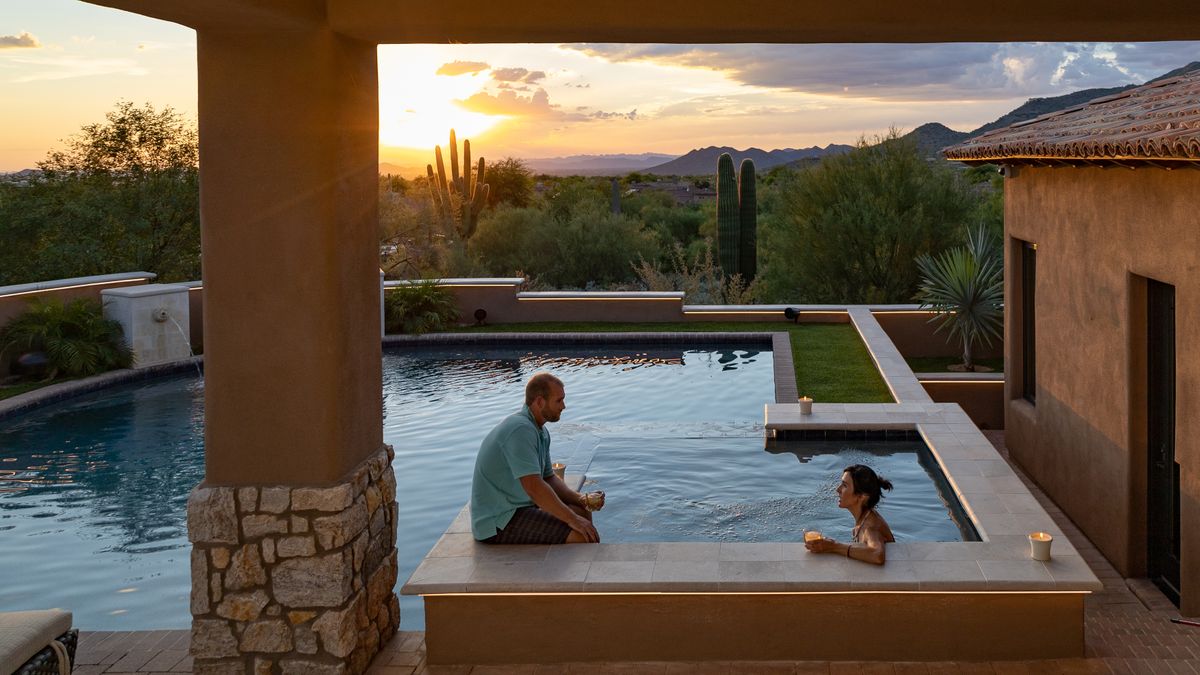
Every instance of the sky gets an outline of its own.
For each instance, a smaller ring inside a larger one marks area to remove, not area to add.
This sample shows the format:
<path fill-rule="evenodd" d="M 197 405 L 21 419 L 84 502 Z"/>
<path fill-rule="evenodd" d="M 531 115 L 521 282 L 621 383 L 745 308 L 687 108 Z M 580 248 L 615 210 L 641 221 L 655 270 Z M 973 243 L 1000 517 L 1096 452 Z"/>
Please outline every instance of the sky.
<path fill-rule="evenodd" d="M 380 160 L 404 165 L 428 162 L 435 144 L 445 145 L 450 127 L 471 141 L 476 156 L 539 158 L 571 155 L 656 152 L 677 155 L 709 145 L 770 149 L 848 143 L 896 128 L 906 131 L 933 120 L 966 132 L 993 120 L 1032 97 L 1058 95 L 1081 89 L 1139 83 L 1200 58 L 1200 42 L 1156 43 L 962 43 L 919 45 L 659 45 L 655 44 L 387 45 L 379 47 Z M 75 0 L 0 0 L 0 172 L 30 168 L 84 125 L 101 121 L 120 99 L 170 107 L 194 120 L 196 107 L 195 33 L 189 28 Z"/>

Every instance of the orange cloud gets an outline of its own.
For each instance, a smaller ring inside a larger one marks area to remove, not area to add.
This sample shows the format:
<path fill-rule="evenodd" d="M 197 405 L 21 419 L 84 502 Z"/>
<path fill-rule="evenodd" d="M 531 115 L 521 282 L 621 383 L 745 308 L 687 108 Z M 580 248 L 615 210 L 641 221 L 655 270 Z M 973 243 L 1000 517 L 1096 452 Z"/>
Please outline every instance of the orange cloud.
<path fill-rule="evenodd" d="M 35 36 L 27 32 L 23 32 L 19 35 L 6 35 L 0 36 L 0 49 L 35 48 L 39 48 L 42 46 Z"/>
<path fill-rule="evenodd" d="M 455 62 L 446 63 L 439 67 L 436 72 L 437 75 L 455 76 L 465 74 L 470 74 L 477 73 L 490 68 L 489 64 L 484 62 L 470 61 L 453 61 Z"/>

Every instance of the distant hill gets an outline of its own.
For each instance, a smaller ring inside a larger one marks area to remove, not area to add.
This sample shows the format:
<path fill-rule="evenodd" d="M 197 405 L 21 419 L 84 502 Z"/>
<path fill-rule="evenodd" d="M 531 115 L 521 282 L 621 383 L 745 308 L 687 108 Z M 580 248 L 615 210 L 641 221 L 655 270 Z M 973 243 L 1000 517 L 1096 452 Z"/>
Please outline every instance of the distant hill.
<path fill-rule="evenodd" d="M 680 157 L 646 170 L 645 172 L 660 175 L 677 175 L 686 176 L 715 174 L 718 157 L 724 153 L 729 153 L 733 158 L 736 167 L 742 160 L 748 158 L 754 161 L 756 170 L 763 171 L 779 166 L 807 159 L 821 158 L 830 154 L 840 154 L 850 150 L 852 146 L 831 144 L 823 148 L 816 146 L 800 149 L 781 149 L 766 151 L 756 148 L 740 150 L 729 147 L 710 146 L 705 148 L 695 149 Z"/>
<path fill-rule="evenodd" d="M 644 171 L 667 160 L 673 159 L 676 155 L 658 153 L 630 154 L 578 155 L 562 157 L 524 159 L 525 164 L 535 173 L 557 175 L 618 175 L 638 171 Z"/>
<path fill-rule="evenodd" d="M 971 133 L 956 131 L 936 122 L 932 122 L 922 125 L 902 137 L 904 138 L 914 140 L 922 156 L 935 158 L 940 157 L 940 152 L 943 148 L 957 143 L 971 136 Z"/>

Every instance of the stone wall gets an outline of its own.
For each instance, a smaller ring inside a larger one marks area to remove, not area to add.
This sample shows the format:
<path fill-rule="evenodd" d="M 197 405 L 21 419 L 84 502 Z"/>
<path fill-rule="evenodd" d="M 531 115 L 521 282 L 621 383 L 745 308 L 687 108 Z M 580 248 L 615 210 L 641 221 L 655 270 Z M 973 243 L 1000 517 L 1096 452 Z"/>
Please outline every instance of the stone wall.
<path fill-rule="evenodd" d="M 379 649 L 396 631 L 399 621 L 399 603 L 393 589 L 397 578 L 395 477 L 391 464 L 395 452 L 387 446 L 357 467 L 349 481 L 329 487 L 196 487 L 188 499 L 188 518 L 192 579 L 191 611 L 193 616 L 191 649 L 195 673 L 313 673 L 333 675 L 363 672 Z"/>

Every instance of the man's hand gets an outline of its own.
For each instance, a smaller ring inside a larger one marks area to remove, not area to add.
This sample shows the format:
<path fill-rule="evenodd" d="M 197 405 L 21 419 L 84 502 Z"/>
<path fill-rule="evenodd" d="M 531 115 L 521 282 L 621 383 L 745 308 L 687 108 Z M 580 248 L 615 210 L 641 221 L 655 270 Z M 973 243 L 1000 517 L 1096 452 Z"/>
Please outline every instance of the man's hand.
<path fill-rule="evenodd" d="M 584 543 L 599 543 L 600 539 L 599 535 L 592 522 L 581 516 L 576 515 L 568 524 L 583 540 Z"/>

